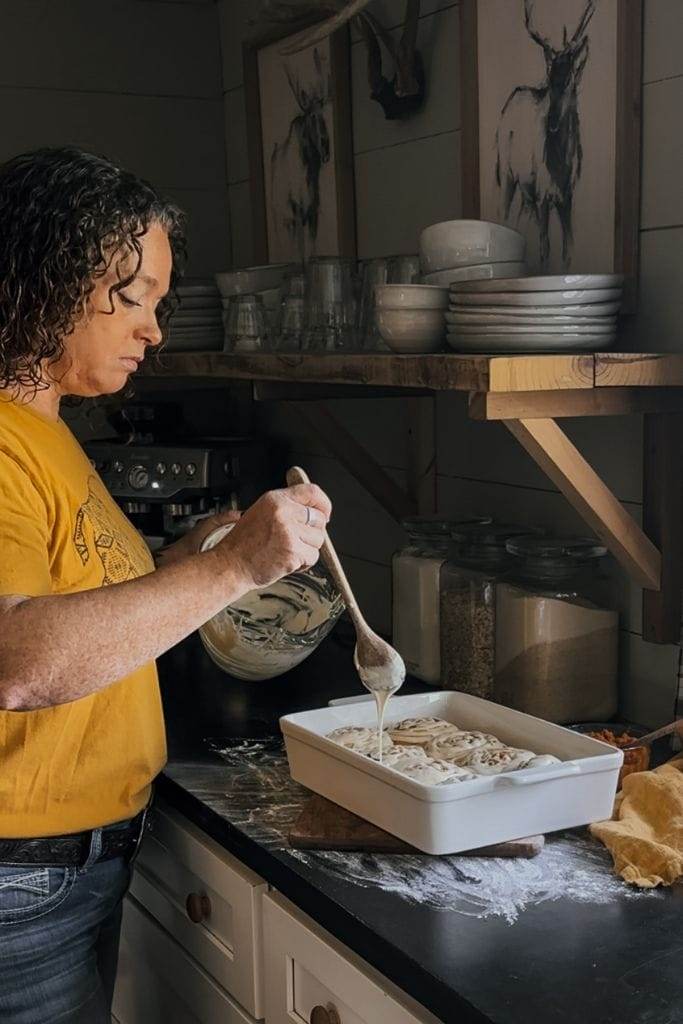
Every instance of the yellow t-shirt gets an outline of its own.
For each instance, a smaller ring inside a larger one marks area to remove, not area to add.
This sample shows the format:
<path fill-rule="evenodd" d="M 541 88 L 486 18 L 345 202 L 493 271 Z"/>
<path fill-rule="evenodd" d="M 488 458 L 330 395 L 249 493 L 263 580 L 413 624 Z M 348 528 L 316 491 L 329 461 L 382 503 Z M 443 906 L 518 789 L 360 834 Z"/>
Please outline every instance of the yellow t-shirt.
<path fill-rule="evenodd" d="M 151 779 L 162 769 L 166 758 L 164 723 L 155 663 L 149 662 L 131 674 L 86 697 L 58 706 L 23 712 L 0 710 L 0 837 L 32 837 L 74 832 L 113 823 L 135 815 L 147 803 Z M 2 396 L 0 400 L 0 594 L 33 597 L 75 593 L 143 576 L 154 568 L 148 547 L 112 499 L 72 433 L 62 420 L 53 421 Z"/>

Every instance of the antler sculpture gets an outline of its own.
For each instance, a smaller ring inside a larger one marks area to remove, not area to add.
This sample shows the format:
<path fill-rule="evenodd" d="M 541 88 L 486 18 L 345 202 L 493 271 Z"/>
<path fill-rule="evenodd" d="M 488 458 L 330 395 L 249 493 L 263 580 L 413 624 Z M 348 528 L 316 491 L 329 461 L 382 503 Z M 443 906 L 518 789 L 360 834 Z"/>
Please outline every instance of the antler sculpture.
<path fill-rule="evenodd" d="M 372 99 L 380 103 L 387 119 L 406 118 L 421 107 L 425 95 L 425 79 L 422 59 L 416 47 L 417 30 L 420 13 L 420 0 L 406 0 L 406 12 L 402 35 L 397 45 L 391 35 L 375 16 L 366 10 L 370 0 L 352 0 L 342 5 L 331 0 L 321 0 L 317 3 L 297 0 L 266 0 L 261 16 L 267 20 L 283 22 L 319 14 L 327 15 L 322 21 L 300 34 L 294 44 L 283 46 L 282 55 L 291 55 L 317 44 L 354 20 L 362 35 L 368 51 L 367 70 Z M 391 79 L 384 77 L 382 66 L 382 45 L 393 61 L 394 73 Z"/>

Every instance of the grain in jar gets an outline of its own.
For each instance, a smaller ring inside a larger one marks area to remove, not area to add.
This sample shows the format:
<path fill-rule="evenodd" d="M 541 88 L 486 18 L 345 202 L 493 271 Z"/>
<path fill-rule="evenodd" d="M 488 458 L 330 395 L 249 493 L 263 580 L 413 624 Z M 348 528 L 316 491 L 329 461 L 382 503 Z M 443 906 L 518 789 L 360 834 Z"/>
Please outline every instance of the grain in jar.
<path fill-rule="evenodd" d="M 438 684 L 440 680 L 440 612 L 439 605 L 440 585 L 440 569 L 446 557 L 453 529 L 463 524 L 459 521 L 435 516 L 414 516 L 403 519 L 402 524 L 408 535 L 408 543 L 395 554 L 392 561 L 393 595 L 393 644 L 404 659 L 408 672 L 427 683 Z M 468 524 L 486 523 L 485 517 L 477 520 L 468 520 Z"/>
<path fill-rule="evenodd" d="M 508 541 L 507 549 L 514 561 L 504 579 L 499 580 L 496 593 L 495 700 L 507 706 L 556 723 L 587 720 L 607 720 L 617 712 L 618 613 L 610 606 L 598 567 L 607 550 L 589 538 L 563 537 L 519 537 Z"/>
<path fill-rule="evenodd" d="M 465 527 L 452 531 L 448 558 L 441 567 L 440 585 L 441 659 L 442 684 L 445 688 L 462 691 L 487 699 L 493 698 L 495 668 L 496 588 L 498 580 L 509 567 L 511 558 L 505 546 L 509 538 L 529 532 L 529 526 L 495 523 Z"/>

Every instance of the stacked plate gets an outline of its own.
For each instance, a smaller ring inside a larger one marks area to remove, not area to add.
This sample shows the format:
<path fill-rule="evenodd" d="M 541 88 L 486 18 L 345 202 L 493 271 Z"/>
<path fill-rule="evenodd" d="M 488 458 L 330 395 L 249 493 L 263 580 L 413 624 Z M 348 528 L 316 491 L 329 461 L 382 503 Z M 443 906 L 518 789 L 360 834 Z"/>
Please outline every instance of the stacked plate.
<path fill-rule="evenodd" d="M 565 275 L 457 282 L 450 285 L 449 309 L 446 313 L 448 345 L 459 352 L 524 351 L 570 351 L 576 349 L 600 350 L 609 347 L 615 340 L 617 328 L 617 314 L 621 304 L 623 275 L 605 274 L 601 275 Z"/>
<path fill-rule="evenodd" d="M 182 283 L 177 289 L 180 303 L 170 322 L 168 340 L 165 349 L 171 351 L 222 350 L 224 336 L 222 320 L 221 298 L 215 283 L 210 279 Z"/>

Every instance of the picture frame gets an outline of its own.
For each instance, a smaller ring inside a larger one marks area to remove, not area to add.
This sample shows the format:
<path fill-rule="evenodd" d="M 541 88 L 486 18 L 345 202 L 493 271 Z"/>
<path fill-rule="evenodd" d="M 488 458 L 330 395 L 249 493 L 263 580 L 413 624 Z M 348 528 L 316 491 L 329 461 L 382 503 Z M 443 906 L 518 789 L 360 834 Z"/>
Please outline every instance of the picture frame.
<path fill-rule="evenodd" d="M 643 0 L 536 0 L 463 0 L 461 5 L 462 147 L 463 216 L 505 223 L 526 234 L 530 273 L 623 273 L 625 277 L 623 311 L 634 312 L 636 300 L 639 242 Z"/>
<path fill-rule="evenodd" d="M 356 256 L 355 196 L 351 114 L 350 47 L 348 28 L 340 31 L 298 54 L 286 55 L 282 52 L 296 44 L 296 36 L 317 24 L 317 18 L 277 27 L 245 42 L 243 52 L 254 254 L 255 263 L 302 262 L 311 255 Z"/>

